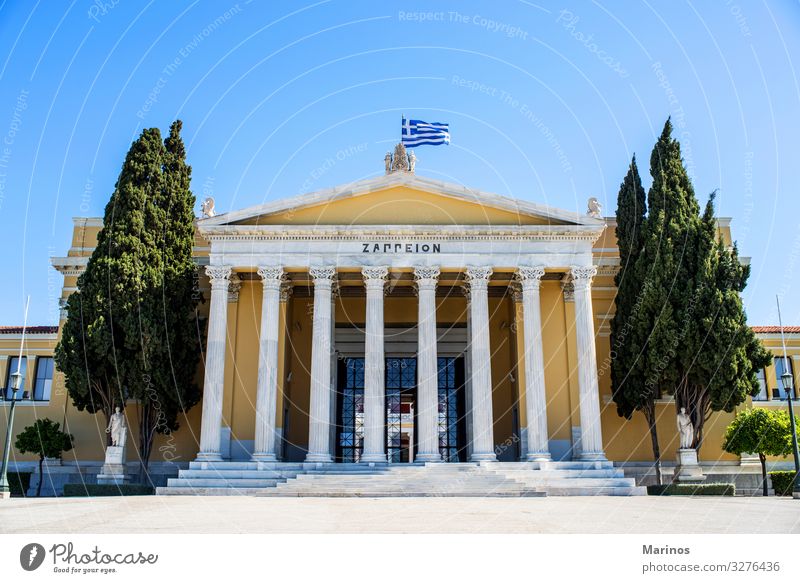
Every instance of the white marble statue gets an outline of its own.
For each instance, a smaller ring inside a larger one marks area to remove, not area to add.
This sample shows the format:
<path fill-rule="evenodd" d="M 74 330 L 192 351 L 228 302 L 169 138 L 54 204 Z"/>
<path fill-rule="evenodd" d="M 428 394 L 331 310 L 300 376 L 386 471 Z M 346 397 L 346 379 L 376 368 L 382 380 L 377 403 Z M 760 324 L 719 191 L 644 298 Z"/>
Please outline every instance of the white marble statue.
<path fill-rule="evenodd" d="M 115 412 L 111 417 L 106 432 L 111 434 L 112 446 L 117 447 L 125 446 L 127 426 L 125 417 L 121 412 L 120 407 L 116 407 Z"/>
<path fill-rule="evenodd" d="M 691 449 L 693 445 L 694 435 L 694 428 L 690 417 L 686 412 L 686 408 L 682 407 L 677 415 L 677 426 L 680 436 L 680 449 Z"/>
<path fill-rule="evenodd" d="M 588 207 L 587 214 L 594 218 L 602 218 L 602 205 L 597 198 L 591 197 L 588 201 Z"/>
<path fill-rule="evenodd" d="M 385 174 L 387 175 L 391 173 L 392 157 L 390 152 L 387 152 L 384 159 L 385 163 Z"/>
<path fill-rule="evenodd" d="M 409 172 L 414 173 L 415 171 L 415 167 L 417 159 L 414 151 L 412 150 L 411 150 L 408 155 L 409 165 Z"/>
<path fill-rule="evenodd" d="M 208 218 L 212 217 L 216 215 L 215 208 L 215 202 L 212 197 L 208 197 L 201 203 L 201 207 L 202 213 L 204 218 Z"/>

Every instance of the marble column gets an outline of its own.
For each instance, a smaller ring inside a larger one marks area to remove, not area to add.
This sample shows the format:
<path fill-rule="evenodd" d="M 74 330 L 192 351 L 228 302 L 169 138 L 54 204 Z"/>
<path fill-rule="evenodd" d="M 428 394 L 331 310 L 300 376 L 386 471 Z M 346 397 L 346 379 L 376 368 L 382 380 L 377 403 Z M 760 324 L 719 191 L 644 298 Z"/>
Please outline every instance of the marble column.
<path fill-rule="evenodd" d="M 230 266 L 206 266 L 206 273 L 210 279 L 211 293 L 205 362 L 203 398 L 200 443 L 199 451 L 197 457 L 197 461 L 222 461 L 220 450 L 224 373 L 227 327 L 228 289 L 229 280 L 232 270 Z"/>
<path fill-rule="evenodd" d="M 362 272 L 366 289 L 365 377 L 364 383 L 364 434 L 362 462 L 386 462 L 385 443 L 385 367 L 384 344 L 384 290 L 389 268 L 382 266 L 377 267 L 363 267 Z"/>
<path fill-rule="evenodd" d="M 309 425 L 309 444 L 306 462 L 331 462 L 330 445 L 330 420 L 331 391 L 332 303 L 331 305 L 332 287 L 336 272 L 335 267 L 312 267 L 309 271 L 314 283 L 314 296 L 312 342 Z"/>
<path fill-rule="evenodd" d="M 578 359 L 579 404 L 581 428 L 581 460 L 605 460 L 602 441 L 598 376 L 597 371 L 594 322 L 591 295 L 591 282 L 598 269 L 593 266 L 586 267 L 574 267 L 570 270 L 574 293 L 575 319 Z"/>
<path fill-rule="evenodd" d="M 259 342 L 259 358 L 256 401 L 256 419 L 253 461 L 275 461 L 276 433 L 275 429 L 278 379 L 278 350 L 279 318 L 281 286 L 285 277 L 282 267 L 259 267 L 257 273 L 262 279 L 262 303 Z"/>
<path fill-rule="evenodd" d="M 423 462 L 435 462 L 443 460 L 439 449 L 438 422 L 438 371 L 437 346 L 436 289 L 440 269 L 436 267 L 417 267 L 414 271 L 418 294 L 418 309 L 417 392 L 418 450 L 416 461 Z"/>
<path fill-rule="evenodd" d="M 540 301 L 540 282 L 545 272 L 544 267 L 520 267 L 516 275 L 520 282 L 522 291 L 523 324 L 525 385 L 527 429 L 527 461 L 550 461 L 546 407 L 546 401 Z"/>
<path fill-rule="evenodd" d="M 465 272 L 470 288 L 471 346 L 472 381 L 471 385 L 472 395 L 473 446 L 470 461 L 496 461 L 496 455 L 494 451 L 490 338 L 488 302 L 488 284 L 492 271 L 492 267 L 468 267 Z"/>

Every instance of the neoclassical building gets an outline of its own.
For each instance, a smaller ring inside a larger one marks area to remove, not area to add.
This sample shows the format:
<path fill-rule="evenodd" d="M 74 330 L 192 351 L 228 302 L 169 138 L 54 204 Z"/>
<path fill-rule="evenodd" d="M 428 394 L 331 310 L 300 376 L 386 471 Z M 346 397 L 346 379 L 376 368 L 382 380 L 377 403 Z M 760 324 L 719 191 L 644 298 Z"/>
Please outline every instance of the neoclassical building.
<path fill-rule="evenodd" d="M 197 222 L 195 252 L 204 298 L 198 323 L 208 338 L 197 378 L 203 389 L 203 402 L 188 412 L 175 435 L 159 436 L 151 460 L 164 477 L 226 467 L 233 472 L 285 467 L 294 471 L 333 464 L 376 466 L 438 462 L 531 462 L 527 467 L 570 462 L 597 469 L 645 467 L 652 456 L 645 418 L 620 419 L 610 397 L 609 323 L 613 315 L 614 276 L 620 266 L 612 219 L 602 217 L 594 204 L 584 214 L 566 211 L 422 177 L 406 165 L 388 164 L 386 175 L 215 216 L 210 206 Z M 103 420 L 74 409 L 51 362 L 47 398 L 22 403 L 17 418 L 18 431 L 34 418 L 46 416 L 65 423 L 77 444 L 55 472 L 92 478 L 103 461 Z M 69 254 L 51 260 L 64 277 L 62 300 L 71 293 L 96 243 L 100 219 L 76 219 Z M 720 413 L 707 422 L 701 462 L 739 468 L 740 458 L 721 452 L 722 433 L 733 415 Z M 37 359 L 51 356 L 58 328 L 29 335 L 26 382 L 32 393 L 40 375 Z M 660 439 L 665 461 L 673 461 L 678 444 L 673 401 L 658 401 Z M 14 364 L 13 345 L 19 334 L 4 336 L 0 328 L 2 374 L 6 379 Z M 730 245 L 730 220 L 719 220 L 719 235 Z M 136 405 L 125 408 L 135 445 Z M 30 458 L 15 454 L 21 468 Z M 129 444 L 128 460 L 137 457 Z"/>

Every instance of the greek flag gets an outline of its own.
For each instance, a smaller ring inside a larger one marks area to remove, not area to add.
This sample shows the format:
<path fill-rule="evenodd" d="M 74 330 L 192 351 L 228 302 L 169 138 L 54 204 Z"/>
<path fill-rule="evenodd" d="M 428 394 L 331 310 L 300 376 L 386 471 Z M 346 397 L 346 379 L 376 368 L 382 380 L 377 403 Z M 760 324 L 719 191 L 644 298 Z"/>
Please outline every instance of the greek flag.
<path fill-rule="evenodd" d="M 407 120 L 403 117 L 402 124 L 402 144 L 407 148 L 411 148 L 422 145 L 446 145 L 450 143 L 449 124 L 434 122 L 426 122 L 419 120 Z"/>

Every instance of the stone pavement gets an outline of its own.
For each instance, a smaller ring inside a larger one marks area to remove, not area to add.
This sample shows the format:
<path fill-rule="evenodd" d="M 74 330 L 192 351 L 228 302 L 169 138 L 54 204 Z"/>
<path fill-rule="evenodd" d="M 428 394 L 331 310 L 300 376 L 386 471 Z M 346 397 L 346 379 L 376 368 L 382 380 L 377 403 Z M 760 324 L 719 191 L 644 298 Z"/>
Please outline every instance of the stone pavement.
<path fill-rule="evenodd" d="M 727 497 L 561 497 L 518 499 L 486 498 L 394 498 L 372 499 L 333 498 L 173 497 L 139 497 L 13 499 L 0 502 L 0 533 L 664 533 L 800 533 L 800 502 L 789 498 Z"/>

